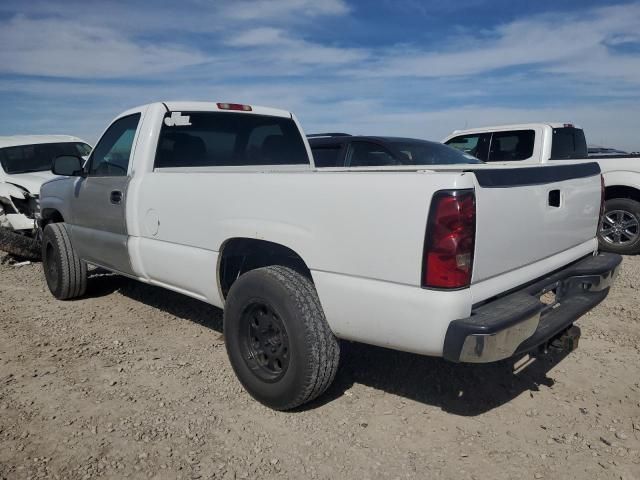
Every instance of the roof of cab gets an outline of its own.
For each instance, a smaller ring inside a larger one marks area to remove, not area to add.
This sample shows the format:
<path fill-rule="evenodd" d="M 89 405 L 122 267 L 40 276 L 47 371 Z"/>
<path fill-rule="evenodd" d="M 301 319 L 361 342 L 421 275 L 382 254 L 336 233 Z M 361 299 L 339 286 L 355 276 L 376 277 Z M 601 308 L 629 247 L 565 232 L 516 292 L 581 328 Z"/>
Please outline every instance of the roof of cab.
<path fill-rule="evenodd" d="M 153 105 L 161 105 L 165 107 L 170 111 L 181 112 L 190 111 L 194 112 L 198 111 L 207 112 L 223 112 L 264 115 L 288 118 L 292 118 L 292 113 L 285 110 L 268 107 L 253 105 L 249 105 L 252 111 L 243 111 L 223 109 L 219 108 L 218 104 L 228 103 L 228 104 L 236 102 L 213 102 L 191 101 L 164 101 L 138 106 L 121 113 L 119 117 L 129 115 L 143 110 Z"/>
<path fill-rule="evenodd" d="M 478 127 L 469 129 L 454 130 L 449 136 L 470 133 L 509 130 L 524 130 L 531 129 L 539 127 L 563 128 L 570 124 L 574 128 L 581 128 L 581 127 L 571 122 L 539 122 L 537 123 L 509 124 L 502 125 Z"/>
<path fill-rule="evenodd" d="M 37 144 L 52 143 L 77 142 L 88 143 L 87 142 L 77 137 L 68 135 L 15 135 L 11 136 L 0 136 L 0 148 Z"/>

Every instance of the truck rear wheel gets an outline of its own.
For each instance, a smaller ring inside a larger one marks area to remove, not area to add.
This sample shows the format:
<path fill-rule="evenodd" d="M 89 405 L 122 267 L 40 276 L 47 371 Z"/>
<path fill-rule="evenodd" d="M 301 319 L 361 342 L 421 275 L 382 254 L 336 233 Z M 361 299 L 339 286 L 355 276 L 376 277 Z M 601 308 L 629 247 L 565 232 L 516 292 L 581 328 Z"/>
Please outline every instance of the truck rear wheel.
<path fill-rule="evenodd" d="M 340 353 L 339 344 L 326 321 L 314 286 L 311 280 L 290 268 L 279 266 L 270 266 L 250 271 L 240 276 L 229 291 L 224 312 L 224 330 L 227 352 L 232 366 L 238 378 L 247 391 L 258 401 L 276 410 L 289 410 L 312 400 L 322 394 L 333 381 L 338 367 Z"/>
<path fill-rule="evenodd" d="M 60 300 L 66 300 L 79 297 L 85 294 L 87 283 L 87 264 L 79 258 L 74 250 L 64 223 L 55 223 L 45 226 L 42 243 L 42 251 L 43 267 L 48 288 L 55 297 Z"/>
<path fill-rule="evenodd" d="M 626 198 L 615 198 L 605 201 L 605 213 L 599 229 L 598 237 L 601 250 L 624 254 L 635 254 L 640 252 L 640 202 Z"/>

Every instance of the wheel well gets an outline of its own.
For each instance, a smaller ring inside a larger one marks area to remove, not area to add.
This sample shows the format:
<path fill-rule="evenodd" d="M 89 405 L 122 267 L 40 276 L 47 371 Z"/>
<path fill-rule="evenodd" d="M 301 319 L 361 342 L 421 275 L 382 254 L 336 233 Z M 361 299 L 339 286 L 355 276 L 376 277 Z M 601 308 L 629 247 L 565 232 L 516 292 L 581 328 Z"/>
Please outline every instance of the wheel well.
<path fill-rule="evenodd" d="M 280 265 L 289 267 L 311 279 L 310 270 L 300 256 L 289 248 L 279 244 L 263 240 L 243 238 L 235 238 L 225 242 L 221 250 L 218 271 L 220 288 L 225 299 L 232 285 L 240 275 L 254 269 L 272 265 Z"/>
<path fill-rule="evenodd" d="M 640 190 L 632 187 L 622 186 L 608 186 L 605 190 L 605 200 L 608 200 L 616 198 L 628 198 L 640 202 Z"/>
<path fill-rule="evenodd" d="M 47 224 L 54 223 L 60 223 L 64 222 L 64 219 L 60 212 L 54 209 L 44 209 L 41 214 L 42 220 L 41 224 L 43 229 Z"/>

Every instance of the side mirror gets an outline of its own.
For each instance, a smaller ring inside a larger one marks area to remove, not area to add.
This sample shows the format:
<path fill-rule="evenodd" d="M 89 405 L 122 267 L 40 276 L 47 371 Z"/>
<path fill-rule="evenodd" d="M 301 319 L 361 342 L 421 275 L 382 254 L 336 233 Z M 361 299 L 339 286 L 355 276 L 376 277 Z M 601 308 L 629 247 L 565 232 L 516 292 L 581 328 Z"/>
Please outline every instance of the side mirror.
<path fill-rule="evenodd" d="M 83 166 L 84 162 L 83 159 L 77 156 L 65 155 L 56 157 L 53 161 L 51 170 L 55 175 L 70 176 L 81 176 L 83 173 Z"/>

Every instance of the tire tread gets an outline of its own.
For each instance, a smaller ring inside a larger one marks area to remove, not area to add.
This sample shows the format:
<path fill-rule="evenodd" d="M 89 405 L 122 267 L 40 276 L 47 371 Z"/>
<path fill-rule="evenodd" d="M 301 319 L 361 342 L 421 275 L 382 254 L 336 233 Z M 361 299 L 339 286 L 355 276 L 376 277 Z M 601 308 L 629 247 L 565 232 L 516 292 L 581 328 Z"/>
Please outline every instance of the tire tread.
<path fill-rule="evenodd" d="M 278 265 L 263 268 L 265 271 L 274 276 L 280 281 L 296 300 L 302 314 L 299 320 L 305 324 L 307 335 L 308 344 L 313 346 L 312 351 L 312 364 L 305 387 L 296 398 L 282 410 L 288 410 L 313 400 L 323 393 L 332 383 L 338 370 L 340 355 L 339 343 L 327 323 L 315 288 L 310 279 L 290 268 Z"/>
<path fill-rule="evenodd" d="M 53 240 L 56 250 L 54 254 L 59 256 L 61 270 L 59 279 L 60 283 L 58 292 L 52 292 L 59 300 L 66 300 L 82 296 L 86 292 L 87 282 L 87 267 L 85 262 L 80 259 L 73 248 L 65 223 L 55 223 L 47 225 L 45 232 L 45 238 L 43 238 L 43 262 L 45 258 L 44 251 L 47 247 L 49 235 L 53 236 Z"/>

